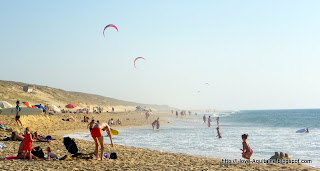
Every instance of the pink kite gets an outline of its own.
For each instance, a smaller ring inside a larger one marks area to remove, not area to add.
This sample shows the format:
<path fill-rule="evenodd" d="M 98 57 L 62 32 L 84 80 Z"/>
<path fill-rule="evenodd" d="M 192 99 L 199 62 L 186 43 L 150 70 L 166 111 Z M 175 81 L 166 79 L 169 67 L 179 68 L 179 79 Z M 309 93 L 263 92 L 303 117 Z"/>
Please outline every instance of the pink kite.
<path fill-rule="evenodd" d="M 104 34 L 105 30 L 109 27 L 112 27 L 116 29 L 118 32 L 118 29 L 115 25 L 111 24 L 110 24 L 106 26 L 105 27 L 103 31 L 103 35 L 105 38 L 105 32 Z"/>
<path fill-rule="evenodd" d="M 136 61 L 139 59 L 144 59 L 145 61 L 145 58 L 141 57 L 137 57 L 134 61 L 134 66 L 136 69 Z"/>

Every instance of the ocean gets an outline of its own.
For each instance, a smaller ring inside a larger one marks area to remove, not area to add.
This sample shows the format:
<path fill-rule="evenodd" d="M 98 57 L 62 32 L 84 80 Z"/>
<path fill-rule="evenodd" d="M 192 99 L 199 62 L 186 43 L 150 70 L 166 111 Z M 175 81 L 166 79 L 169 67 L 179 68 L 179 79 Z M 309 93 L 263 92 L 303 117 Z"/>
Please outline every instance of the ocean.
<path fill-rule="evenodd" d="M 313 162 L 305 164 L 319 168 L 320 164 L 320 109 L 302 109 L 300 110 L 251 110 L 221 113 L 204 113 L 196 115 L 194 113 L 188 117 L 168 118 L 160 118 L 167 120 L 166 124 L 160 122 L 160 130 L 152 130 L 152 126 L 136 127 L 119 130 L 120 135 L 114 137 L 114 143 L 129 146 L 138 147 L 167 152 L 180 153 L 199 156 L 232 160 L 241 160 L 241 155 L 242 141 L 241 134 L 249 134 L 248 140 L 254 152 L 251 158 L 256 160 L 269 159 L 276 152 L 281 152 L 288 153 L 291 159 L 310 160 Z M 78 133 L 66 135 L 75 138 L 93 141 L 89 133 Z M 209 129 L 206 123 L 205 125 L 202 118 L 204 114 L 212 117 L 212 125 Z M 220 116 L 220 131 L 222 135 L 221 139 L 217 138 L 216 123 L 216 117 Z M 309 128 L 310 133 L 296 133 L 296 131 L 303 128 Z M 109 142 L 108 137 L 105 137 L 105 142 Z"/>

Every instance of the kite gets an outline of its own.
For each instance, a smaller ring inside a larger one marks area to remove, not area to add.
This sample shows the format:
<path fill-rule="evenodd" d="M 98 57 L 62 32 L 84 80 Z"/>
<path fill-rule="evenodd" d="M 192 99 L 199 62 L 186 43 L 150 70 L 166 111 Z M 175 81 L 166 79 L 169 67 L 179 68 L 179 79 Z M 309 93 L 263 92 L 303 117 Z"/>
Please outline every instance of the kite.
<path fill-rule="evenodd" d="M 144 59 L 145 61 L 145 58 L 141 57 L 137 57 L 134 61 L 134 66 L 136 69 L 136 61 L 140 59 Z"/>
<path fill-rule="evenodd" d="M 112 27 L 116 29 L 118 32 L 118 29 L 115 25 L 111 24 L 110 24 L 106 26 L 105 27 L 103 31 L 103 35 L 105 38 L 105 32 L 104 34 L 105 30 L 109 27 Z"/>

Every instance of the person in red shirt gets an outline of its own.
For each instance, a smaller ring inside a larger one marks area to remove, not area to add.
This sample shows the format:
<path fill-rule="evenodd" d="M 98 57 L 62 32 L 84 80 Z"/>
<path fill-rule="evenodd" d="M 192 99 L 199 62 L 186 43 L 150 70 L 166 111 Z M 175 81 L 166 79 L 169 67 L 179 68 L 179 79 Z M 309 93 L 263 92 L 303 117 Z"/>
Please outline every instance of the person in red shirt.
<path fill-rule="evenodd" d="M 24 147 L 25 155 L 24 153 L 24 158 L 25 160 L 27 155 L 29 156 L 29 160 L 33 159 L 32 158 L 31 152 L 32 148 L 32 141 L 35 141 L 32 138 L 32 136 L 28 127 L 27 127 L 25 131 L 24 140 Z"/>

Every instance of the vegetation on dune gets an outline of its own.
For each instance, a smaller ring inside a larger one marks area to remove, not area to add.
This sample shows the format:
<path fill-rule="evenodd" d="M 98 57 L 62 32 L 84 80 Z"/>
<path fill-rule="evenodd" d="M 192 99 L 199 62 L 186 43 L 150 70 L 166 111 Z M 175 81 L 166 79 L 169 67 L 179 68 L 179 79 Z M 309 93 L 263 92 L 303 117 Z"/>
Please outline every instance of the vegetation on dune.
<path fill-rule="evenodd" d="M 71 103 L 77 104 L 79 106 L 138 106 L 147 106 L 150 108 L 161 110 L 168 110 L 170 107 L 163 105 L 152 105 L 135 103 L 102 96 L 78 92 L 74 92 L 43 86 L 23 83 L 19 82 L 5 81 L 0 80 L 0 101 L 7 101 L 14 105 L 16 100 L 18 99 L 21 101 L 27 101 L 33 104 L 40 104 L 38 103 L 46 104 L 65 105 Z M 33 88 L 33 93 L 28 93 L 23 90 L 23 86 L 28 86 Z"/>

